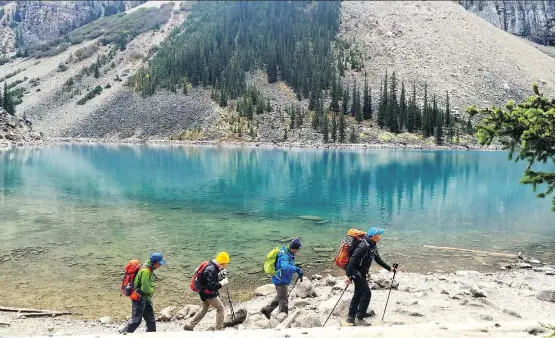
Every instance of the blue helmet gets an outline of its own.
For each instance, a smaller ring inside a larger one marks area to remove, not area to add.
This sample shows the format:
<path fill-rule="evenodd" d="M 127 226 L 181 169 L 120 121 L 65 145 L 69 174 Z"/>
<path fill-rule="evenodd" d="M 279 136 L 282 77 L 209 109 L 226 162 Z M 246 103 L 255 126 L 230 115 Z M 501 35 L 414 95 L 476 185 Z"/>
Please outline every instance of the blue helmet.
<path fill-rule="evenodd" d="M 152 254 L 150 258 L 151 263 L 159 263 L 162 265 L 166 265 L 166 262 L 164 261 L 162 253 L 160 253 L 156 252 Z"/>

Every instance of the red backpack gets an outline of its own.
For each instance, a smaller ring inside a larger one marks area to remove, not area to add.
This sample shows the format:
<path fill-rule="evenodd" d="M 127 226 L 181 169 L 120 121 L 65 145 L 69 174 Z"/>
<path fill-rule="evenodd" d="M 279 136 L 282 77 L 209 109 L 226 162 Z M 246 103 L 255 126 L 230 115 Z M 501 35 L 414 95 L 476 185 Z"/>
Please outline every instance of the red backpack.
<path fill-rule="evenodd" d="M 194 272 L 190 285 L 190 289 L 194 292 L 199 292 L 201 291 L 202 283 L 201 279 L 202 277 L 202 273 L 206 267 L 209 263 L 209 261 L 203 261 L 197 268 Z"/>
<path fill-rule="evenodd" d="M 131 297 L 133 300 L 133 294 L 135 294 L 134 288 L 133 288 L 135 276 L 141 268 L 141 263 L 138 259 L 134 259 L 129 261 L 125 267 L 124 274 L 121 285 L 121 290 L 123 295 L 127 297 Z"/>
<path fill-rule="evenodd" d="M 350 229 L 347 233 L 346 237 L 341 243 L 336 256 L 335 257 L 335 261 L 336 265 L 344 270 L 346 270 L 350 257 L 355 245 L 366 235 L 366 232 L 360 230 L 354 229 Z"/>

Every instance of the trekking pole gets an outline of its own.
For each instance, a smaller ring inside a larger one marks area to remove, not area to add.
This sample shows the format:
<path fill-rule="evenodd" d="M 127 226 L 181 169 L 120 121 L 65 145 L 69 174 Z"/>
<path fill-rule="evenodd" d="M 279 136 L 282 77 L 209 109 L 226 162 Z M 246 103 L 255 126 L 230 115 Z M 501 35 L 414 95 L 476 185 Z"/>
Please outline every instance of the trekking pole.
<path fill-rule="evenodd" d="M 386 310 L 390 295 L 395 277 L 397 270 L 399 264 L 398 263 L 394 263 L 396 264 L 393 264 L 394 270 L 393 279 L 392 277 L 390 288 L 388 295 L 386 304 L 384 310 L 383 315 L 381 320 L 383 321 L 384 319 L 385 314 Z"/>
<path fill-rule="evenodd" d="M 341 299 L 343 295 L 349 286 L 349 284 L 348 283 L 342 292 L 337 302 L 334 306 L 329 315 L 324 323 L 322 327 L 324 327 L 331 316 L 336 307 Z"/>
<path fill-rule="evenodd" d="M 226 291 L 230 306 L 231 310 L 232 321 L 235 321 L 235 314 L 233 309 L 233 305 L 231 299 L 228 287 L 226 284 Z"/>
<path fill-rule="evenodd" d="M 299 276 L 294 283 L 293 287 L 292 287 L 287 296 L 289 299 L 289 297 L 291 293 L 295 287 L 299 279 Z"/>

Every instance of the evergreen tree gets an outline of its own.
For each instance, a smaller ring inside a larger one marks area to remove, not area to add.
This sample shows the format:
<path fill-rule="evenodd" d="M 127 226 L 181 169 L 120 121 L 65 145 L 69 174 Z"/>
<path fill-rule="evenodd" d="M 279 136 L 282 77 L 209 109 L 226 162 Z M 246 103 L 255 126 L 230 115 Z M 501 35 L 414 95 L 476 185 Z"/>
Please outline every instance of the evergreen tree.
<path fill-rule="evenodd" d="M 344 113 L 341 113 L 339 117 L 339 127 L 338 125 L 339 131 L 339 141 L 340 143 L 344 143 L 346 138 L 346 118 Z"/>
<path fill-rule="evenodd" d="M 402 83 L 401 93 L 400 97 L 399 114 L 399 130 L 402 131 L 407 128 L 408 118 L 408 110 L 405 92 L 405 86 L 403 81 Z"/>
<path fill-rule="evenodd" d="M 422 111 L 422 133 L 424 138 L 431 136 L 430 129 L 429 107 L 428 102 L 428 91 L 427 84 L 425 84 L 424 91 L 424 99 Z"/>
<path fill-rule="evenodd" d="M 336 79 L 335 75 L 333 78 L 333 82 L 331 92 L 331 98 L 330 109 L 334 112 L 339 112 L 340 110 L 339 102 L 341 93 L 339 86 L 336 80 Z"/>
<path fill-rule="evenodd" d="M 346 87 L 344 90 L 343 94 L 342 103 L 342 112 L 344 115 L 348 113 L 349 105 L 349 87 Z"/>
<path fill-rule="evenodd" d="M 183 83 L 183 87 L 182 91 L 184 95 L 188 95 L 187 80 L 184 80 Z"/>
<path fill-rule="evenodd" d="M 397 91 L 397 82 L 395 73 L 394 71 L 391 78 L 390 91 L 388 99 L 387 116 L 387 125 L 390 131 L 396 133 L 399 131 L 398 121 L 399 117 L 399 110 L 396 93 Z"/>
<path fill-rule="evenodd" d="M 416 95 L 415 84 L 413 84 L 413 90 L 411 98 L 409 99 L 409 103 L 407 109 L 407 120 L 406 127 L 408 131 L 408 132 L 412 133 L 416 131 Z"/>
<path fill-rule="evenodd" d="M 361 93 L 359 87 L 357 90 L 355 105 L 356 106 L 355 113 L 355 117 L 357 121 L 357 122 L 361 122 L 363 120 L 363 116 L 361 104 Z"/>
<path fill-rule="evenodd" d="M 222 107 L 226 107 L 227 105 L 227 98 L 225 93 L 222 89 L 220 93 L 219 106 Z"/>
<path fill-rule="evenodd" d="M 276 60 L 276 55 L 274 49 L 271 48 L 268 52 L 267 62 L 266 65 L 266 69 L 268 81 L 268 83 L 273 83 L 277 81 L 278 74 Z"/>
<path fill-rule="evenodd" d="M 15 104 L 12 95 L 9 91 L 7 86 L 7 82 L 5 80 L 4 85 L 4 93 L 3 98 L 4 104 L 4 108 L 10 115 L 15 116 L 15 112 L 16 112 L 15 108 Z"/>
<path fill-rule="evenodd" d="M 301 128 L 303 123 L 303 115 L 302 117 L 303 112 L 301 108 L 298 105 L 296 108 L 296 115 L 297 121 L 296 119 L 296 124 L 298 128 Z"/>
<path fill-rule="evenodd" d="M 349 142 L 353 144 L 356 143 L 357 143 L 357 138 L 355 130 L 354 125 L 351 126 L 350 137 Z"/>
<path fill-rule="evenodd" d="M 352 117 L 356 117 L 357 107 L 357 89 L 355 80 L 355 78 L 353 82 L 352 95 L 352 105 L 350 111 L 350 113 Z"/>
<path fill-rule="evenodd" d="M 266 109 L 265 107 L 266 112 L 272 112 L 272 108 L 270 104 L 270 99 L 267 99 Z"/>
<path fill-rule="evenodd" d="M 433 108 L 434 116 L 436 116 L 435 127 L 435 140 L 436 144 L 440 144 L 442 143 L 443 133 L 443 126 L 441 113 L 438 108 L 435 95 L 434 94 L 433 101 Z"/>
<path fill-rule="evenodd" d="M 337 139 L 337 116 L 338 112 L 332 112 L 332 139 L 333 143 L 336 143 Z"/>
<path fill-rule="evenodd" d="M 387 124 L 387 111 L 389 103 L 388 102 L 389 96 L 388 98 L 388 93 L 387 84 L 388 78 L 387 71 L 386 71 L 384 80 L 381 84 L 381 96 L 382 94 L 380 105 L 379 104 L 378 123 L 380 128 L 384 128 Z"/>
<path fill-rule="evenodd" d="M 371 92 L 368 83 L 367 74 L 365 71 L 365 84 L 363 98 L 363 119 L 365 120 L 369 120 L 371 119 L 373 114 L 372 109 L 372 103 Z"/>
<path fill-rule="evenodd" d="M 329 141 L 329 123 L 328 112 L 324 112 L 324 117 L 323 115 L 322 121 L 323 127 L 322 125 L 323 141 L 324 143 L 328 143 Z"/>
<path fill-rule="evenodd" d="M 448 130 L 448 132 L 447 136 L 449 141 L 451 142 L 452 140 L 454 131 L 453 126 L 453 120 L 451 116 L 450 106 L 449 101 L 449 95 L 447 90 L 446 92 L 446 99 L 445 118 L 445 123 Z"/>
<path fill-rule="evenodd" d="M 261 99 L 259 99 L 257 103 L 256 112 L 259 115 L 264 113 L 265 106 L 263 100 Z"/>

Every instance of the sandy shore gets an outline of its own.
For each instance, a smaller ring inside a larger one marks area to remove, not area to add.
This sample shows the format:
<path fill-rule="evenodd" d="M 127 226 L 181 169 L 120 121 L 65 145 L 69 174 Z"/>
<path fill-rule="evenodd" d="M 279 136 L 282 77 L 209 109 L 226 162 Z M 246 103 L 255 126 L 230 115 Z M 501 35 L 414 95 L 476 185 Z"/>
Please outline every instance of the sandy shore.
<path fill-rule="evenodd" d="M 468 323 L 483 323 L 487 325 L 504 321 L 531 321 L 554 324 L 554 268 L 550 267 L 544 271 L 534 271 L 530 269 L 516 269 L 485 273 L 474 271 L 460 271 L 442 274 L 399 273 L 396 277 L 397 287 L 391 294 L 384 322 L 381 319 L 388 293 L 388 282 L 391 277 L 385 270 L 373 275 L 372 300 L 368 311 L 372 316 L 367 319 L 373 325 L 394 325 Z M 313 275 L 302 284 L 298 283 L 290 298 L 290 316 L 296 316 L 290 327 L 312 327 L 321 325 L 340 296 L 344 286 L 342 278 Z M 0 312 L 0 321 L 8 325 L 0 325 L 0 336 L 57 335 L 96 333 L 115 333 L 125 322 L 105 318 L 106 324 L 96 320 L 82 320 L 65 317 L 47 318 L 20 318 L 16 313 Z M 236 328 L 229 328 L 225 330 L 265 329 L 275 327 L 279 323 L 272 319 L 268 321 L 257 312 L 273 297 L 273 286 L 267 285 L 257 289 L 260 295 L 247 302 L 234 304 L 234 310 L 247 309 L 247 320 Z M 350 285 L 326 326 L 339 327 L 346 313 L 354 288 Z M 177 315 L 180 309 L 174 308 L 168 322 L 157 322 L 157 330 L 163 332 L 180 331 L 186 320 Z M 211 310 L 195 330 L 205 330 L 214 324 L 215 312 Z M 155 310 L 158 314 L 162 309 L 157 306 L 154 298 Z M 230 309 L 224 295 L 227 314 Z M 143 323 L 137 332 L 142 332 L 145 328 Z M 194 302 L 190 308 L 196 308 L 198 304 Z"/>

